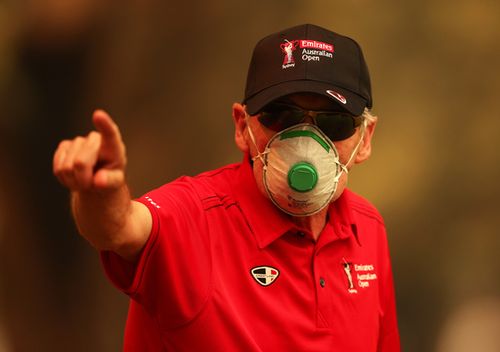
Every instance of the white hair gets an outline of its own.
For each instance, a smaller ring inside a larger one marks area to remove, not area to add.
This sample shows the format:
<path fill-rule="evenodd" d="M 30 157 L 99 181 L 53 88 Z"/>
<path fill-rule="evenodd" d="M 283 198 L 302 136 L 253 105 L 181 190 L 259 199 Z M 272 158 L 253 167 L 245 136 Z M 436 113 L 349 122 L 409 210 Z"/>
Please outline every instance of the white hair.
<path fill-rule="evenodd" d="M 376 122 L 377 118 L 377 116 L 373 115 L 369 109 L 367 108 L 365 108 L 361 116 L 370 124 Z"/>

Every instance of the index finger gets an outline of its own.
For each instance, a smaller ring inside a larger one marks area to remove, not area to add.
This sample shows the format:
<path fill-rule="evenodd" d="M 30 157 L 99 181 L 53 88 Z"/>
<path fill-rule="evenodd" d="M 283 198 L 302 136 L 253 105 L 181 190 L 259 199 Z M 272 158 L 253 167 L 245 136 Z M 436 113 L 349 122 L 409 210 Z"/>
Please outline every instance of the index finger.
<path fill-rule="evenodd" d="M 121 141 L 121 134 L 118 127 L 109 115 L 103 110 L 96 110 L 93 114 L 93 123 L 97 131 L 101 133 L 103 139 L 109 140 L 113 140 L 117 142 Z"/>

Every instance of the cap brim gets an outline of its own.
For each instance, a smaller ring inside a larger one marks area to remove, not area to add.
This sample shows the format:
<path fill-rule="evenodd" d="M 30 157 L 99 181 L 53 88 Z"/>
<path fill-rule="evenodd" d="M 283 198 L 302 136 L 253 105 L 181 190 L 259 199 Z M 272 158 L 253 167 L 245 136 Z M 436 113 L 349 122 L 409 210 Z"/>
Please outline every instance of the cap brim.
<path fill-rule="evenodd" d="M 255 115 L 268 104 L 273 101 L 284 96 L 295 93 L 314 93 L 322 95 L 330 99 L 343 109 L 356 116 L 361 115 L 367 105 L 367 100 L 351 91 L 322 82 L 307 80 L 293 81 L 283 82 L 267 88 L 248 98 L 244 101 L 247 111 L 250 115 Z"/>

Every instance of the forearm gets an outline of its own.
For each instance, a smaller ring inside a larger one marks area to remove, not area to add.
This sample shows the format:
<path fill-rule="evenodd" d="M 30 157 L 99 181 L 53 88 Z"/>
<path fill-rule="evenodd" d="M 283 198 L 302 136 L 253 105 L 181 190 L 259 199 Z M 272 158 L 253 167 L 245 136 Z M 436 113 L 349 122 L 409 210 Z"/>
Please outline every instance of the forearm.
<path fill-rule="evenodd" d="M 86 136 L 62 141 L 54 154 L 53 163 L 53 171 L 59 181 L 71 191 L 71 205 L 76 224 L 80 233 L 95 247 L 100 250 L 110 250 L 129 260 L 135 260 L 148 239 L 152 224 L 151 214 L 145 205 L 132 200 L 125 180 L 126 157 L 125 148 L 118 127 L 107 113 L 97 109 L 93 116 L 93 121 L 97 131 L 92 131 Z"/>
<path fill-rule="evenodd" d="M 96 248 L 100 250 L 111 250 L 116 251 L 124 245 L 128 238 L 130 222 L 129 218 L 132 216 L 132 203 L 129 191 L 127 186 L 124 185 L 116 189 L 102 191 L 76 192 L 71 192 L 71 205 L 74 218 L 80 234 L 84 237 Z"/>

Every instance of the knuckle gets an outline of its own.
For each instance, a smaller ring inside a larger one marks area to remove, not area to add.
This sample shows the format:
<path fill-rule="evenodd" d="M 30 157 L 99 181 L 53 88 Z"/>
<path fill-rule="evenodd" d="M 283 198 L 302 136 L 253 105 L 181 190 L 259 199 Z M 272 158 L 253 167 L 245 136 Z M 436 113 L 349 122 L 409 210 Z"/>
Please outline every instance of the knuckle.
<path fill-rule="evenodd" d="M 87 162 L 81 157 L 76 157 L 73 162 L 73 169 L 80 170 L 85 169 L 87 165 Z"/>
<path fill-rule="evenodd" d="M 60 174 L 67 176 L 71 176 L 72 175 L 74 170 L 73 169 L 73 165 L 71 164 L 65 164 L 61 166 L 60 170 Z"/>
<path fill-rule="evenodd" d="M 57 149 L 60 150 L 65 149 L 71 145 L 71 141 L 67 140 L 62 140 L 59 144 Z"/>
<path fill-rule="evenodd" d="M 63 173 L 69 175 L 67 174 L 72 174 L 74 170 L 74 160 L 72 159 L 67 159 L 69 160 L 64 160 L 64 161 L 60 166 L 60 168 L 62 172 Z"/>
<path fill-rule="evenodd" d="M 77 136 L 74 140 L 74 142 L 80 144 L 84 142 L 85 140 L 85 138 L 81 136 Z"/>
<path fill-rule="evenodd" d="M 92 131 L 88 134 L 88 138 L 90 139 L 94 139 L 99 137 L 100 135 L 100 133 L 96 131 Z"/>

